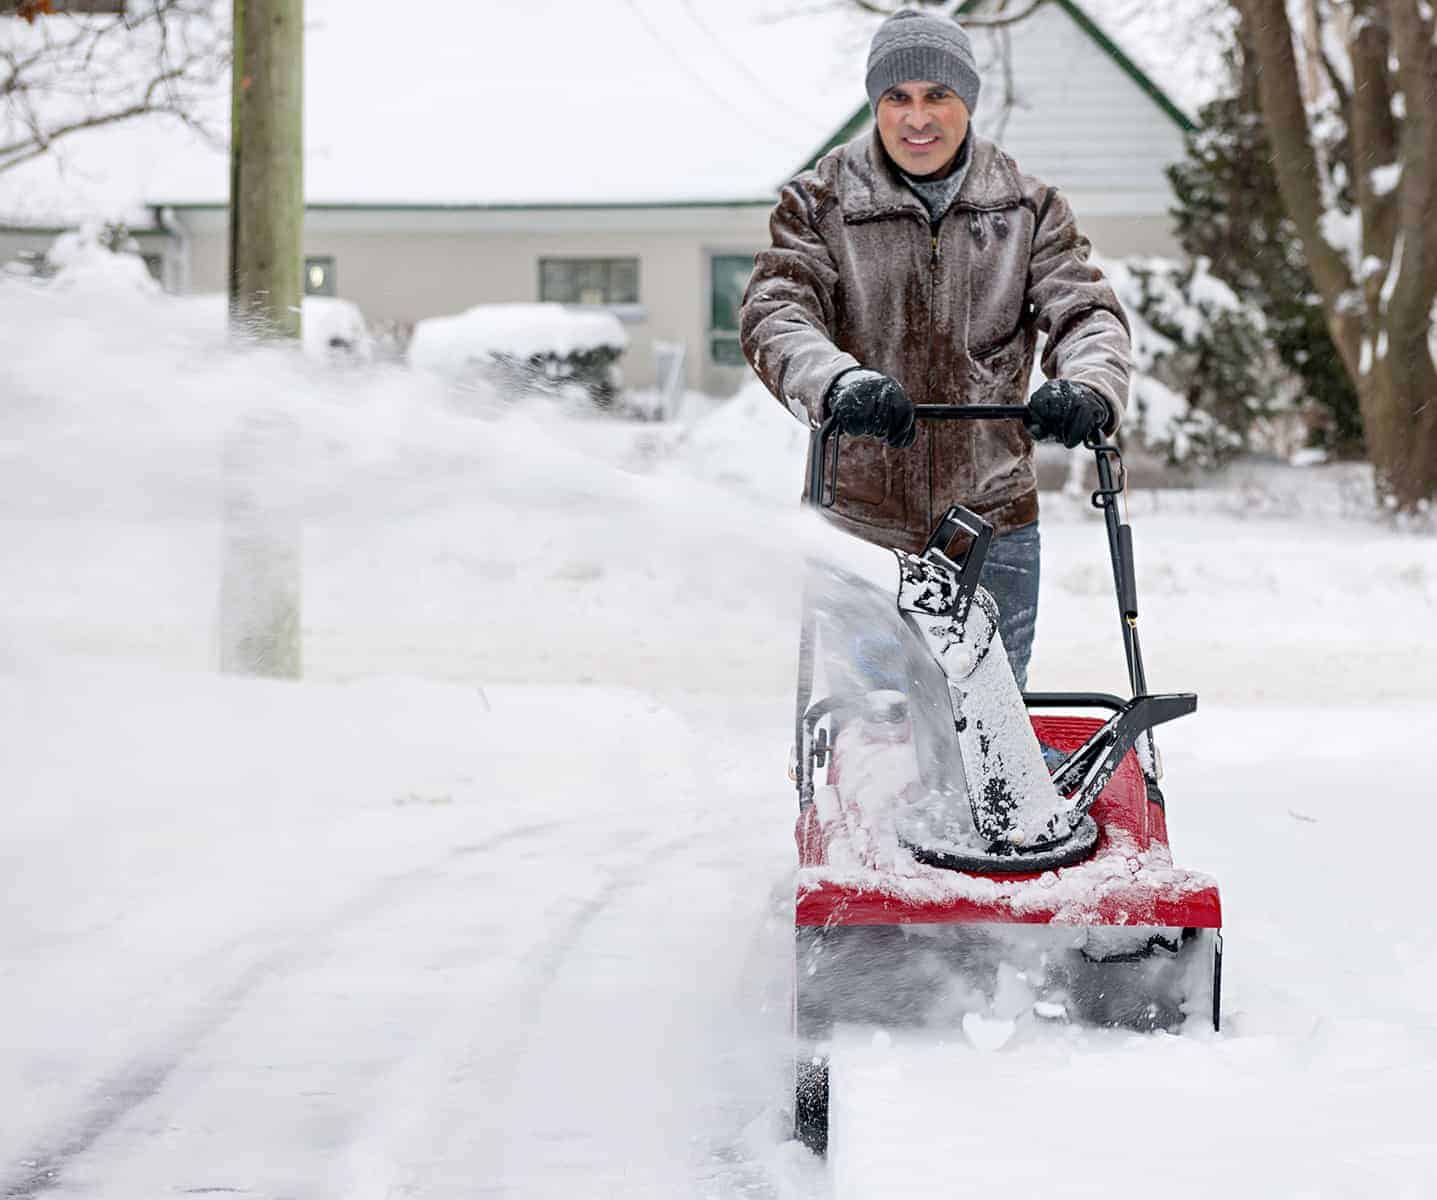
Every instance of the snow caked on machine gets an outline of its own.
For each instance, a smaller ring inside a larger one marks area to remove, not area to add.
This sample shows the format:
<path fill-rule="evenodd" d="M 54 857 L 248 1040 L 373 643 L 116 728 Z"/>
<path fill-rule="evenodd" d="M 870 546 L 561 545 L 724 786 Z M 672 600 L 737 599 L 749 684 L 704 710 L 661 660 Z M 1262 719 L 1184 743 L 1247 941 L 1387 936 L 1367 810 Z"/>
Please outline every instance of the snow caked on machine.
<path fill-rule="evenodd" d="M 1132 695 L 1020 692 L 1002 646 L 995 603 L 979 583 L 993 528 L 966 508 L 950 508 L 920 555 L 865 545 L 841 566 L 813 564 L 804 608 L 792 773 L 797 785 L 799 866 L 795 908 L 795 1136 L 821 1154 L 828 1141 L 828 1043 L 838 1025 L 958 1025 L 971 1016 L 1021 1025 L 1056 1021 L 1174 1032 L 1189 1021 L 1220 1023 L 1221 907 L 1213 879 L 1174 867 L 1168 843 L 1160 762 L 1150 730 L 1196 709 L 1193 694 L 1148 694 L 1139 640 L 1131 532 L 1117 512 L 1125 476 L 1117 447 L 1093 443 L 1099 484 L 1091 500 L 1104 514 Z M 835 500 L 839 434 L 831 421 L 814 433 L 809 459 L 808 502 L 826 508 Z M 920 420 L 1022 419 L 1022 406 L 922 406 Z M 968 542 L 966 552 L 949 558 L 955 539 Z"/>

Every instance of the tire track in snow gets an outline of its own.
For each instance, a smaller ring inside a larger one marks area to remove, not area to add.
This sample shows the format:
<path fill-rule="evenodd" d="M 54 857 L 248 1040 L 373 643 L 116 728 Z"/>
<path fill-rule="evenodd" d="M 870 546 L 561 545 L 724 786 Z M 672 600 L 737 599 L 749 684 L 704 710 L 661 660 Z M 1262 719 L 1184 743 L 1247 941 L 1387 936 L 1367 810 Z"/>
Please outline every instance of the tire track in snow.
<path fill-rule="evenodd" d="M 545 940 L 528 956 L 524 973 L 511 1001 L 517 1014 L 512 1033 L 490 1054 L 470 1040 L 449 1072 L 452 1081 L 473 1080 L 482 1068 L 492 1094 L 506 1096 L 514 1090 L 528 1045 L 535 1034 L 543 999 L 570 956 L 599 917 L 616 902 L 642 884 L 664 862 L 684 850 L 712 837 L 712 830 L 701 830 L 663 842 L 618 869 Z M 505 1136 L 503 1128 L 488 1121 L 478 1140 L 480 1161 L 497 1164 L 503 1161 Z M 449 1128 L 436 1140 L 440 1147 L 474 1140 L 474 1112 L 455 1113 Z M 411 1178 L 391 1188 L 399 1194 L 425 1194 L 426 1180 Z M 474 1196 L 501 1194 L 481 1183 L 475 1185 Z M 425 1165 L 431 1168 L 439 1164 L 432 1160 Z"/>
<path fill-rule="evenodd" d="M 406 891 L 439 881 L 445 865 L 498 850 L 512 843 L 544 835 L 562 826 L 560 821 L 516 827 L 480 841 L 459 846 L 423 866 L 385 878 L 343 904 L 325 920 L 293 937 L 246 969 L 172 1036 L 164 1047 L 136 1057 L 96 1088 L 94 1102 L 63 1131 L 20 1158 L 9 1179 L 0 1183 L 0 1196 L 7 1200 L 26 1200 L 61 1186 L 65 1166 L 85 1152 L 132 1111 L 156 1095 L 177 1068 L 202 1042 L 226 1023 L 259 986 L 298 968 L 315 955 L 311 947 L 362 921 Z"/>

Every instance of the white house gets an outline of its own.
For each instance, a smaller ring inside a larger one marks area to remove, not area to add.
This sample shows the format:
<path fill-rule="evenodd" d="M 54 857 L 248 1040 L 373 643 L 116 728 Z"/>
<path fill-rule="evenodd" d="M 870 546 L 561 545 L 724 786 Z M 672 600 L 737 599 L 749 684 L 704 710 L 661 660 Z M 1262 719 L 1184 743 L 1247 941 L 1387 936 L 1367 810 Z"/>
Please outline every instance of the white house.
<path fill-rule="evenodd" d="M 482 303 L 545 300 L 612 306 L 629 327 L 626 379 L 642 387 L 655 380 L 655 342 L 684 344 L 689 386 L 728 392 L 745 377 L 736 337 L 736 308 L 778 187 L 822 152 L 861 131 L 869 121 L 861 73 L 874 18 L 853 5 L 803 13 L 788 0 L 495 0 L 429 0 L 419 20 L 386 0 L 309 0 L 306 75 L 306 259 L 310 291 L 354 300 L 372 322 L 408 323 Z M 1106 9 L 1133 41 L 1132 14 L 1122 0 L 1049 0 L 1031 18 L 1002 31 L 974 30 L 985 86 L 975 125 L 1007 147 L 1025 169 L 1065 189 L 1096 248 L 1111 256 L 1174 251 L 1164 166 L 1180 157 L 1189 116 L 1135 59 L 1154 61 L 1157 38 L 1137 37 L 1132 56 L 1097 21 Z M 42 246 L 55 231 L 86 215 L 126 218 L 166 286 L 176 291 L 223 291 L 226 266 L 226 160 L 222 148 L 204 145 L 185 130 L 131 127 L 76 137 L 63 157 L 0 175 L 0 261 Z M 979 16 L 992 0 L 968 0 L 959 11 Z"/>

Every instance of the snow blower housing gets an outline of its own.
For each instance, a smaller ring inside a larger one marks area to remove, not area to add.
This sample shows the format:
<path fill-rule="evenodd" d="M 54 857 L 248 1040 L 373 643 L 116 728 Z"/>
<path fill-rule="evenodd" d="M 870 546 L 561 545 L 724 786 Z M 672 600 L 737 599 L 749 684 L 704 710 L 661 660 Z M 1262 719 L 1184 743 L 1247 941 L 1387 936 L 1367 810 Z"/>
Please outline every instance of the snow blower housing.
<path fill-rule="evenodd" d="M 1095 506 L 1104 512 L 1132 698 L 1096 693 L 1021 693 L 1003 650 L 994 601 L 978 583 L 994 531 L 979 515 L 960 507 L 948 511 L 920 555 L 874 549 L 892 565 L 863 575 L 814 563 L 805 596 L 792 768 L 798 791 L 795 1008 L 797 1051 L 795 1135 L 819 1152 L 827 1145 L 827 1041 L 838 1023 L 946 1024 L 972 1010 L 1014 1022 L 1044 1020 L 1175 1030 L 1190 1018 L 1220 1023 L 1221 907 L 1214 881 L 1172 865 L 1152 728 L 1196 710 L 1193 694 L 1148 694 L 1138 634 L 1131 529 L 1117 518 L 1124 470 L 1116 447 L 1098 443 Z M 819 508 L 833 504 L 840 436 L 831 421 L 815 432 L 810 451 L 808 501 Z M 1022 406 L 922 406 L 922 420 L 1022 419 Z M 969 546 L 956 560 L 945 551 L 961 534 Z"/>

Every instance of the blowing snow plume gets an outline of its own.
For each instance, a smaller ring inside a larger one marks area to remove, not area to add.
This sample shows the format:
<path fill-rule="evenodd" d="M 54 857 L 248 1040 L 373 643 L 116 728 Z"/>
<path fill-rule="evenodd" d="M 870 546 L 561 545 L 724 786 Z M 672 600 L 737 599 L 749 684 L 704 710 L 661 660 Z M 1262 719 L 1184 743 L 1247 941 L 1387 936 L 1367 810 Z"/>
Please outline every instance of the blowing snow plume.
<path fill-rule="evenodd" d="M 427 372 L 320 363 L 289 349 L 232 346 L 213 307 L 148 292 L 10 282 L 0 288 L 6 404 L 0 415 L 0 508 L 6 528 L 4 607 L 11 652 L 82 651 L 198 668 L 213 663 L 225 505 L 232 500 L 236 447 L 244 451 L 249 498 L 301 532 L 305 673 L 411 672 L 492 679 L 603 680 L 666 687 L 698 674 L 734 675 L 742 661 L 790 656 L 805 521 L 776 522 L 748 500 L 678 476 L 639 476 L 606 464 L 581 447 L 588 423 L 567 420 L 552 405 L 448 388 Z M 283 429 L 257 452 L 252 434 Z"/>

